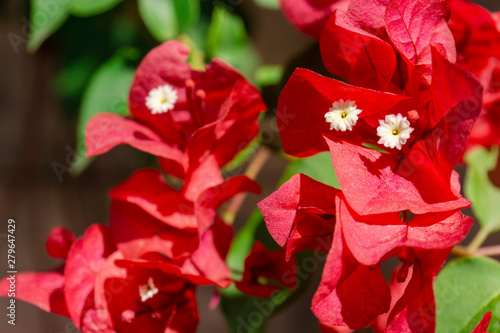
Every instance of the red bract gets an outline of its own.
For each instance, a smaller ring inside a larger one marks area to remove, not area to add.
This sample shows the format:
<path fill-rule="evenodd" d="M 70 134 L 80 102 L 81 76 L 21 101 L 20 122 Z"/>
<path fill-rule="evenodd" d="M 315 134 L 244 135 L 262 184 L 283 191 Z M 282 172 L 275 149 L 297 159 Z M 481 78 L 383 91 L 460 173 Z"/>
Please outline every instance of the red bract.
<path fill-rule="evenodd" d="M 70 317 L 78 328 L 82 327 L 82 322 L 85 312 L 94 307 L 94 299 L 93 295 L 96 277 L 107 257 L 117 249 L 112 235 L 110 231 L 107 227 L 100 225 L 94 225 L 89 227 L 82 238 L 76 240 L 68 255 L 64 272 L 64 294 Z"/>
<path fill-rule="evenodd" d="M 160 252 L 178 265 L 183 267 L 183 271 L 208 277 L 223 286 L 228 285 L 230 273 L 224 261 L 232 236 L 232 229 L 216 216 L 216 209 L 229 198 L 242 191 L 260 192 L 260 188 L 256 183 L 243 176 L 237 176 L 224 181 L 216 165 L 212 168 L 199 167 L 205 173 L 188 177 L 182 191 L 172 189 L 157 170 L 141 170 L 132 175 L 128 180 L 111 191 L 111 196 L 114 200 L 111 207 L 111 226 L 121 252 L 128 258 L 137 258 L 148 252 Z"/>
<path fill-rule="evenodd" d="M 324 150 L 328 145 L 340 185 L 352 208 L 361 214 L 372 214 L 377 212 L 411 210 L 416 214 L 431 211 L 443 211 L 466 207 L 470 204 L 458 194 L 456 185 L 450 183 L 453 168 L 464 150 L 470 130 L 481 108 L 481 86 L 470 74 L 445 60 L 435 50 L 433 61 L 433 76 L 431 89 L 412 98 L 369 90 L 344 84 L 332 79 L 322 77 L 309 71 L 299 69 L 293 74 L 283 91 L 278 104 L 278 122 L 285 152 L 297 156 L 307 156 Z M 379 132 L 383 122 L 388 126 L 388 121 L 397 121 L 396 113 L 400 119 L 405 116 L 406 127 L 398 127 L 395 134 L 387 133 L 385 139 L 389 140 L 400 131 L 408 131 L 408 139 L 399 142 L 400 146 L 395 146 L 386 154 L 361 146 L 362 142 L 377 145 L 384 150 L 390 146 L 382 147 L 382 136 Z M 348 120 L 354 107 L 358 112 L 354 121 L 349 123 L 350 131 L 336 126 L 343 121 L 338 114 L 336 119 L 330 120 L 330 127 L 327 121 L 329 114 L 343 111 Z"/>
<path fill-rule="evenodd" d="M 500 142 L 500 96 L 499 92 L 500 54 L 500 33 L 494 15 L 482 7 L 475 4 L 460 0 L 449 0 L 452 14 L 449 25 L 457 44 L 458 63 L 479 77 L 484 87 L 484 103 L 482 112 L 471 133 L 468 148 L 478 145 L 489 147 Z"/>
<path fill-rule="evenodd" d="M 358 262 L 368 266 L 377 264 L 387 255 L 392 256 L 403 247 L 433 250 L 438 249 L 448 249 L 459 243 L 465 238 L 473 223 L 473 219 L 464 215 L 457 210 L 438 213 L 433 213 L 414 215 L 410 222 L 408 216 L 402 218 L 400 212 L 360 216 L 351 209 L 341 194 L 338 205 L 337 218 L 342 225 L 344 240 Z"/>
<path fill-rule="evenodd" d="M 491 311 L 488 311 L 483 317 L 479 324 L 478 325 L 471 333 L 488 333 L 485 331 L 487 331 L 492 315 Z"/>
<path fill-rule="evenodd" d="M 297 28 L 303 32 L 313 37 L 319 37 L 324 26 L 329 17 L 336 8 L 344 11 L 348 8 L 350 0 L 280 0 L 283 12 L 289 21 Z"/>
<path fill-rule="evenodd" d="M 63 291 L 64 281 L 63 268 L 59 268 L 55 270 L 47 272 L 26 272 L 10 275 L 0 281 L 0 297 L 5 297 L 14 292 L 17 300 L 21 300 L 35 305 L 45 311 L 54 313 L 69 317 L 68 309 L 67 309 Z M 15 285 L 11 289 L 11 282 Z"/>
<path fill-rule="evenodd" d="M 120 252 L 115 252 L 104 264 L 96 279 L 95 300 L 96 309 L 103 312 L 100 316 L 100 327 L 107 321 L 108 328 L 118 332 L 135 332 L 139 331 L 183 333 L 195 332 L 199 320 L 195 295 L 195 285 L 189 275 L 183 275 L 179 269 L 161 260 L 161 256 L 144 260 L 124 260 Z M 195 276 L 196 284 L 211 284 L 208 280 L 201 281 Z"/>
<path fill-rule="evenodd" d="M 202 72 L 192 70 L 186 62 L 189 55 L 189 48 L 175 40 L 163 44 L 152 50 L 143 60 L 136 72 L 129 95 L 129 107 L 134 120 L 127 119 L 111 114 L 102 113 L 92 118 L 87 124 L 86 141 L 89 156 L 102 154 L 119 144 L 128 144 L 159 157 L 165 171 L 182 178 L 190 166 L 194 168 L 208 155 L 213 155 L 220 167 L 229 162 L 240 149 L 251 141 L 258 133 L 257 116 L 265 107 L 256 88 L 247 82 L 242 75 L 221 61 L 215 60 Z"/>
<path fill-rule="evenodd" d="M 294 253 L 307 249 L 322 252 L 328 252 L 332 239 L 334 229 L 336 212 L 335 207 L 335 196 L 340 191 L 318 182 L 303 174 L 296 174 L 276 191 L 258 204 L 270 233 L 278 244 L 286 249 L 286 259 L 289 260 Z"/>
<path fill-rule="evenodd" d="M 47 253 L 51 256 L 55 258 L 60 258 L 65 259 L 71 247 L 75 240 L 75 236 L 68 230 L 61 227 L 55 227 L 50 233 L 47 239 L 46 243 L 46 247 Z"/>
<path fill-rule="evenodd" d="M 435 305 L 434 294 L 432 284 L 437 274 L 449 255 L 451 249 L 445 250 L 421 251 L 416 250 L 413 254 L 413 266 L 406 268 L 409 276 L 404 292 L 400 295 L 400 288 L 395 286 L 390 289 L 395 292 L 392 296 L 400 296 L 396 303 L 392 306 L 388 316 L 387 325 L 384 322 L 381 327 L 388 333 L 405 332 L 416 332 L 431 333 L 435 332 Z M 398 276 L 405 266 L 405 262 L 403 265 L 396 274 L 396 278 L 392 279 L 391 283 L 396 284 L 402 283 Z"/>
<path fill-rule="evenodd" d="M 330 326 L 339 326 L 357 329 L 367 326 L 379 315 L 388 311 L 391 299 L 390 291 L 382 275 L 380 267 L 369 267 L 358 263 L 343 240 L 341 224 L 336 224 L 333 242 L 323 272 L 322 279 L 312 301 L 312 310 L 319 320 Z"/>
<path fill-rule="evenodd" d="M 236 281 L 235 285 L 238 289 L 246 294 L 265 298 L 270 297 L 272 293 L 281 289 L 275 284 L 278 283 L 285 288 L 293 290 L 297 285 L 297 261 L 292 256 L 291 260 L 285 261 L 285 250 L 271 252 L 264 247 L 260 242 L 256 242 L 250 253 L 245 260 L 243 276 L 241 281 Z"/>
<path fill-rule="evenodd" d="M 431 46 L 433 46 L 444 58 L 453 63 L 456 61 L 456 51 L 453 37 L 447 25 L 447 21 L 450 15 L 449 8 L 444 0 L 430 0 L 426 1 L 404 0 L 391 0 L 388 4 L 385 14 L 386 30 L 391 40 L 394 45 L 411 65 L 416 67 L 423 76 L 426 83 L 430 83 L 432 75 L 432 61 Z"/>
<path fill-rule="evenodd" d="M 403 0 L 353 0 L 346 14 L 339 11 L 332 15 L 322 31 L 320 42 L 321 54 L 326 67 L 333 74 L 344 78 L 352 84 L 374 89 L 414 95 L 430 85 L 432 74 L 432 48 L 436 49 L 444 58 L 453 63 L 456 59 L 454 39 L 447 25 L 450 10 L 442 0 L 423 1 Z"/>

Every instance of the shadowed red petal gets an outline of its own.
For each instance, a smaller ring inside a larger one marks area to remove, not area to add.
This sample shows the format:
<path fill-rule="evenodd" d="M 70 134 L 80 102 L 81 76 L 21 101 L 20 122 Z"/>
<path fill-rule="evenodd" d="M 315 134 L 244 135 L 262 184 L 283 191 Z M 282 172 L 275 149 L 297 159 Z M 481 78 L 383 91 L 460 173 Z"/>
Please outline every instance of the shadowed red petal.
<path fill-rule="evenodd" d="M 417 251 L 417 256 L 414 264 L 411 278 L 402 296 L 395 305 L 389 316 L 386 333 L 407 332 L 412 332 L 433 333 L 435 330 L 435 304 L 433 288 L 433 282 L 436 276 L 450 254 L 451 248 L 443 250 L 435 250 Z"/>
<path fill-rule="evenodd" d="M 272 293 L 281 289 L 273 283 L 268 284 L 258 280 L 263 278 L 272 280 L 278 283 L 284 287 L 292 290 L 296 288 L 297 284 L 297 261 L 292 256 L 291 260 L 285 261 L 285 251 L 281 250 L 271 252 L 265 248 L 263 244 L 257 241 L 254 245 L 250 253 L 245 260 L 244 267 L 243 277 L 241 281 L 235 281 L 235 285 L 238 289 L 246 294 L 259 297 L 266 298 L 270 297 Z"/>
<path fill-rule="evenodd" d="M 372 89 L 383 90 L 392 77 L 396 67 L 396 56 L 393 47 L 374 35 L 370 34 L 356 25 L 342 12 L 336 11 L 329 19 L 323 30 L 320 41 L 320 49 L 323 61 L 327 69 L 333 74 L 345 79 L 351 84 Z"/>
<path fill-rule="evenodd" d="M 75 240 L 75 236 L 71 232 L 64 228 L 60 227 L 55 227 L 50 233 L 47 239 L 46 243 L 46 247 L 47 253 L 51 256 L 55 258 L 60 258 L 65 259 L 72 245 Z"/>
<path fill-rule="evenodd" d="M 357 262 L 343 240 L 341 224 L 336 224 L 334 240 L 323 271 L 322 280 L 314 296 L 312 303 L 312 310 L 319 320 L 330 326 L 341 326 L 356 329 L 362 328 L 368 325 L 379 315 L 389 310 L 391 297 L 389 288 L 382 275 L 380 267 L 371 268 Z"/>

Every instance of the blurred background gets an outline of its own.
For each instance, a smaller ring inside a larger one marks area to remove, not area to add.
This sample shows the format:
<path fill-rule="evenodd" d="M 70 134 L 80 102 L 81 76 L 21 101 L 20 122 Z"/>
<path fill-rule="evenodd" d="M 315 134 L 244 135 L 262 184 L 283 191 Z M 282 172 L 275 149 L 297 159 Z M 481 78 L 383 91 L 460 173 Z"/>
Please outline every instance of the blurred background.
<path fill-rule="evenodd" d="M 108 223 L 110 201 L 107 191 L 126 179 L 134 170 L 156 163 L 151 158 L 127 146 L 121 146 L 96 159 L 85 170 L 81 161 L 78 177 L 69 174 L 75 160 L 79 158 L 81 149 L 77 138 L 80 103 L 87 89 L 93 73 L 107 60 L 122 56 L 132 70 L 146 52 L 158 44 L 139 17 L 136 1 L 124 0 L 109 12 L 86 18 L 70 16 L 58 30 L 33 54 L 26 51 L 26 35 L 29 30 L 29 0 L 1 0 L 0 5 L 0 202 L 1 208 L 0 253 L 7 255 L 6 241 L 7 221 L 10 217 L 16 220 L 16 261 L 18 271 L 41 271 L 50 269 L 60 264 L 45 253 L 45 240 L 51 229 L 57 226 L 63 226 L 80 236 L 91 223 Z M 201 0 L 202 8 L 212 8 L 216 3 L 230 13 L 242 18 L 252 47 L 244 52 L 255 52 L 259 65 L 283 66 L 286 75 L 298 60 L 308 58 L 308 50 L 315 49 L 315 42 L 296 31 L 285 19 L 279 10 L 266 9 L 256 5 L 253 0 Z M 46 313 L 29 304 L 17 302 L 16 327 L 8 325 L 4 314 L 8 299 L 3 297 L 0 302 L 0 332 L 60 333 L 78 332 L 69 319 Z M 270 320 L 267 332 L 317 332 L 317 321 L 309 309 L 311 299 L 320 278 L 321 267 L 317 267 L 303 293 Z M 272 192 L 279 181 L 287 163 L 285 159 L 273 156 L 269 159 L 257 180 L 263 187 L 263 196 L 247 198 L 244 208 L 235 223 L 236 228 L 242 225 L 258 201 Z M 210 310 L 208 304 L 213 292 L 211 288 L 200 288 L 198 305 L 201 317 L 199 332 L 228 332 L 221 310 Z M 275 88 L 263 90 L 267 105 L 275 108 L 279 89 Z M 494 11 L 500 10 L 500 1 L 496 0 L 476 2 Z M 279 146 L 279 135 L 267 138 L 271 146 Z M 0 261 L 0 272 L 6 272 L 6 258 Z M 264 122 L 263 128 L 272 128 L 272 124 Z M 209 24 L 201 19 L 199 24 Z M 491 238 L 486 244 L 496 242 Z"/>

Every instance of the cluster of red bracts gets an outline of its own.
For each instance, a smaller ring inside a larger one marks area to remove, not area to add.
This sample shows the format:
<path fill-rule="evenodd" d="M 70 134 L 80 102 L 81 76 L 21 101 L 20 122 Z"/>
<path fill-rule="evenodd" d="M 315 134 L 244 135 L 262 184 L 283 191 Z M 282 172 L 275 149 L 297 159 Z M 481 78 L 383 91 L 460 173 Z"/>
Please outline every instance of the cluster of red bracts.
<path fill-rule="evenodd" d="M 147 55 L 138 68 L 129 95 L 129 104 L 132 120 L 109 113 L 98 114 L 88 122 L 86 134 L 88 156 L 101 154 L 120 144 L 128 144 L 158 157 L 164 172 L 182 179 L 181 189 L 175 189 L 168 184 L 160 171 L 153 169 L 139 170 L 123 183 L 111 190 L 110 226 L 92 225 L 81 238 L 76 239 L 71 232 L 61 228 L 54 229 L 47 241 L 47 250 L 52 257 L 64 259 L 64 264 L 53 271 L 41 273 L 26 272 L 18 275 L 18 298 L 34 304 L 45 310 L 68 316 L 82 332 L 155 332 L 184 333 L 195 332 L 199 320 L 195 295 L 197 286 L 208 285 L 224 288 L 233 283 L 232 274 L 225 261 L 233 235 L 232 228 L 217 215 L 217 208 L 240 192 L 260 193 L 259 185 L 244 175 L 223 179 L 220 169 L 258 135 L 258 115 L 266 108 L 257 89 L 250 84 L 233 68 L 215 59 L 203 72 L 192 70 L 187 61 L 190 49 L 177 41 L 163 43 Z M 296 283 L 296 263 L 284 261 L 284 250 L 271 253 L 258 242 L 245 262 L 245 269 L 236 283 L 237 288 L 248 294 L 266 297 L 279 288 L 294 288 Z M 282 280 L 282 270 L 290 273 L 287 281 Z M 270 284 L 261 284 L 263 276 Z M 0 284 L 2 294 L 7 289 Z M 275 272 L 264 267 L 274 267 Z"/>
<path fill-rule="evenodd" d="M 464 239 L 474 221 L 458 211 L 472 204 L 461 196 L 458 175 L 453 169 L 467 147 L 472 128 L 482 109 L 483 89 L 477 75 L 485 87 L 483 117 L 499 117 L 497 85 L 500 32 L 492 14 L 477 5 L 460 0 L 428 0 L 356 0 L 346 1 L 282 0 L 285 12 L 292 23 L 305 32 L 318 38 L 324 65 L 332 75 L 345 79 L 349 84 L 298 68 L 289 79 L 280 96 L 277 117 L 285 152 L 293 156 L 304 157 L 328 150 L 342 191 L 330 187 L 301 174 L 294 176 L 277 191 L 259 204 L 269 231 L 277 242 L 286 249 L 288 259 L 294 253 L 304 249 L 329 251 L 320 285 L 312 301 L 312 310 L 322 323 L 325 332 L 351 330 L 371 326 L 381 332 L 435 332 L 435 307 L 432 283 L 454 246 Z M 401 263 L 389 286 L 382 275 L 380 265 L 391 257 L 397 257 Z M 489 145 L 500 138 L 493 121 L 485 120 L 489 127 L 484 138 L 474 137 L 470 142 Z M 328 248 L 320 247 L 326 242 L 332 245 Z"/>

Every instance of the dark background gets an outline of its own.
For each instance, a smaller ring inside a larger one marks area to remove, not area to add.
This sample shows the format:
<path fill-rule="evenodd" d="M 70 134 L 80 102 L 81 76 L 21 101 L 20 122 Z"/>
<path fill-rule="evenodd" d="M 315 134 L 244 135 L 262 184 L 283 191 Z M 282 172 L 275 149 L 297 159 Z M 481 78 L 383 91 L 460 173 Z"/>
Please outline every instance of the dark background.
<path fill-rule="evenodd" d="M 132 148 L 121 146 L 98 158 L 81 176 L 74 178 L 67 173 L 58 176 L 53 167 L 54 161 L 60 166 L 68 166 L 68 150 L 75 149 L 76 113 L 78 105 L 69 101 L 62 103 L 55 80 L 57 71 L 61 68 L 63 50 L 61 42 L 65 37 L 57 33 L 33 55 L 29 54 L 20 46 L 21 50 L 17 53 L 6 36 L 12 32 L 20 35 L 24 24 L 21 18 L 28 17 L 27 1 L 11 0 L 1 0 L 0 7 L 0 203 L 1 210 L 0 235 L 0 272 L 6 272 L 6 242 L 7 220 L 13 217 L 16 221 L 16 258 L 18 271 L 44 271 L 61 264 L 45 253 L 45 240 L 51 229 L 57 226 L 65 226 L 79 236 L 91 223 L 107 223 L 110 201 L 107 194 L 110 189 L 127 178 L 132 172 L 144 166 L 143 156 Z M 251 0 L 243 0 L 236 10 L 245 12 L 250 35 L 266 64 L 285 64 L 290 58 L 311 45 L 313 41 L 299 33 L 287 23 L 279 11 L 268 11 L 256 7 Z M 45 312 L 23 302 L 17 302 L 16 327 L 8 325 L 5 315 L 8 298 L 1 298 L 0 303 L 0 332 L 61 333 L 77 332 L 69 319 Z M 268 332 L 317 332 L 317 322 L 309 309 L 311 299 L 320 277 L 321 267 L 314 272 L 314 279 L 306 288 L 306 292 L 271 319 L 268 328 Z M 220 310 L 210 310 L 207 305 L 213 291 L 209 288 L 200 288 L 199 307 L 201 318 L 199 332 L 228 332 Z M 284 160 L 273 156 L 265 167 L 265 173 L 257 179 L 264 189 L 263 197 L 250 197 L 245 204 L 246 213 L 254 207 L 256 202 L 273 191 L 286 164 Z M 82 31 L 74 33 L 78 43 L 95 43 L 99 41 L 99 36 Z M 476 1 L 492 10 L 500 10 L 500 1 L 496 0 Z M 240 216 L 236 223 L 240 225 L 245 216 Z M 489 239 L 487 244 L 494 244 L 496 239 Z M 70 20 L 70 27 L 78 24 Z"/>

